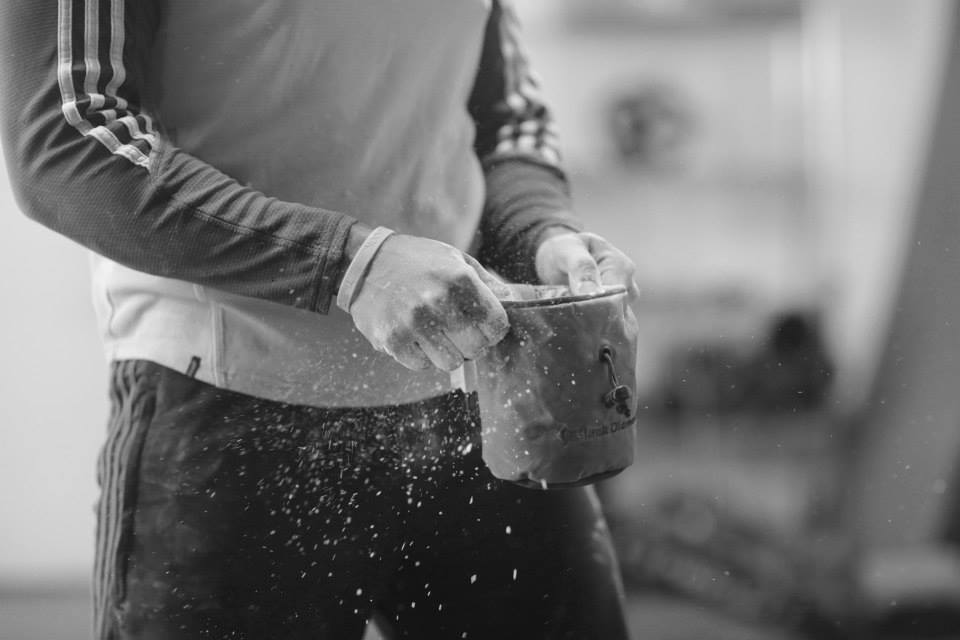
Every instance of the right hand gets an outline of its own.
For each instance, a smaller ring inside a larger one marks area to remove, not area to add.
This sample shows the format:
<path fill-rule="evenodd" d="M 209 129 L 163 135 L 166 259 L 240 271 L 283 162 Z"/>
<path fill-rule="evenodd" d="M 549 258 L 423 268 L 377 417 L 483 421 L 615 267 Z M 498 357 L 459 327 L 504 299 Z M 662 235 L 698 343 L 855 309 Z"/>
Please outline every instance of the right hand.
<path fill-rule="evenodd" d="M 495 292 L 503 293 L 503 284 L 479 265 L 474 259 L 445 243 L 421 237 L 393 234 L 385 241 L 370 264 L 368 271 L 350 308 L 350 312 L 358 329 L 376 349 L 386 353 L 411 370 L 425 370 L 432 366 L 450 372 L 504 338 L 509 329 L 507 315 Z"/>

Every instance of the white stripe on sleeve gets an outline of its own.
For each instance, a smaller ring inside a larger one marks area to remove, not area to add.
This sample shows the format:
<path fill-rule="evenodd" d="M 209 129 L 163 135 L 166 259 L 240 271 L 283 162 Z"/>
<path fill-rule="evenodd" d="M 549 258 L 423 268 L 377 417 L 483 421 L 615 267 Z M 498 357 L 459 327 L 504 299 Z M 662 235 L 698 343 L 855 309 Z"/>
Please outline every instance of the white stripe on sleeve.
<path fill-rule="evenodd" d="M 152 150 L 158 145 L 151 118 L 143 117 L 148 129 L 142 130 L 136 114 L 130 111 L 129 102 L 119 93 L 127 76 L 123 58 L 126 34 L 124 24 L 125 0 L 110 0 L 110 32 L 105 34 L 100 31 L 100 0 L 85 0 L 83 16 L 74 15 L 72 0 L 59 0 L 58 25 L 58 79 L 62 103 L 62 112 L 68 123 L 84 135 L 96 139 L 112 153 L 125 158 L 134 164 L 150 169 L 150 156 L 135 145 L 122 143 L 118 138 L 118 124 L 122 126 L 133 140 L 144 140 Z M 74 38 L 80 38 L 83 43 L 84 58 L 81 62 L 73 58 Z M 105 66 L 113 73 L 102 94 L 98 90 L 98 85 Z M 83 71 L 82 93 L 78 95 L 73 73 L 80 67 Z M 107 59 L 103 60 L 100 53 L 103 39 L 107 39 Z M 90 119 L 94 113 L 105 121 L 103 125 L 94 125 Z M 112 110 L 103 108 L 112 99 L 116 105 Z M 81 114 L 79 106 L 82 102 L 87 105 L 85 113 Z"/>

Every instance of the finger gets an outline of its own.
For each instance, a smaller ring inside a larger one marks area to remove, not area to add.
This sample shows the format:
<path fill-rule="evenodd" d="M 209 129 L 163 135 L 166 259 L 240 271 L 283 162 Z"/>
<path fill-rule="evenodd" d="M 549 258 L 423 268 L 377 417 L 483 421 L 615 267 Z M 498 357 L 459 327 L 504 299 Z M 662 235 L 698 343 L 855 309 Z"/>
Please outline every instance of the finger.
<path fill-rule="evenodd" d="M 639 286 L 637 282 L 634 278 L 631 278 L 628 285 L 628 296 L 637 301 L 639 301 L 641 294 Z"/>
<path fill-rule="evenodd" d="M 447 328 L 452 331 L 467 331 L 474 327 L 483 337 L 483 347 L 490 346 L 501 341 L 509 330 L 509 318 L 496 292 L 508 299 L 512 293 L 508 285 L 488 272 L 472 257 L 464 254 L 465 261 L 472 267 L 471 274 L 472 285 L 469 292 L 463 292 L 459 297 L 471 299 L 468 304 L 465 300 L 459 306 L 465 321 L 464 325 L 450 324 Z"/>
<path fill-rule="evenodd" d="M 473 269 L 482 282 L 490 289 L 499 300 L 507 300 L 511 299 L 513 292 L 507 283 L 497 276 L 487 270 L 474 258 L 468 254 L 463 254 L 464 259 Z"/>
<path fill-rule="evenodd" d="M 481 355 L 490 344 L 490 339 L 481 332 L 477 327 L 471 325 L 467 325 L 461 328 L 447 328 L 445 332 L 446 336 L 464 358 L 469 359 L 474 359 Z"/>
<path fill-rule="evenodd" d="M 607 259 L 603 260 L 598 260 L 598 267 L 602 284 L 607 285 L 620 285 L 628 288 L 632 287 L 635 268 L 632 262 L 625 256 L 611 256 Z"/>
<path fill-rule="evenodd" d="M 393 339 L 383 347 L 383 351 L 392 357 L 400 364 L 409 369 L 416 371 L 423 371 L 429 369 L 433 366 L 432 362 L 423 351 L 419 345 L 411 338 Z"/>
<path fill-rule="evenodd" d="M 461 366 L 465 358 L 444 333 L 436 333 L 429 336 L 419 336 L 416 343 L 435 368 L 445 371 L 451 371 Z"/>
<path fill-rule="evenodd" d="M 594 258 L 598 266 L 601 283 L 605 285 L 621 285 L 629 289 L 634 278 L 635 266 L 632 260 L 603 237 L 588 233 L 582 234 L 589 252 Z"/>
<path fill-rule="evenodd" d="M 570 290 L 574 295 L 597 293 L 601 288 L 600 272 L 597 262 L 591 254 L 587 245 L 578 235 L 576 241 L 567 243 L 563 252 L 563 268 L 567 274 Z"/>
<path fill-rule="evenodd" d="M 628 286 L 627 297 L 627 302 L 635 317 L 640 317 L 640 310 L 641 294 L 639 286 L 635 279 L 631 278 Z"/>

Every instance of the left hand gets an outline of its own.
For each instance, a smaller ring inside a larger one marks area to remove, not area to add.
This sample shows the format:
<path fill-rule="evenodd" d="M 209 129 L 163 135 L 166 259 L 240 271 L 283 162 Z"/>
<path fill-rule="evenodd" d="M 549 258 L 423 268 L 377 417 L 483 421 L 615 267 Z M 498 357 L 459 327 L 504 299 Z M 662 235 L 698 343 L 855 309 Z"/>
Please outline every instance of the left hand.
<path fill-rule="evenodd" d="M 635 266 L 632 260 L 602 237 L 592 233 L 578 233 L 571 230 L 551 231 L 538 247 L 535 260 L 535 265 L 538 276 L 544 284 L 568 285 L 573 294 L 588 294 L 596 292 L 604 285 L 622 285 L 627 287 L 628 299 L 631 307 L 635 309 L 639 298 L 639 288 L 634 278 Z"/>

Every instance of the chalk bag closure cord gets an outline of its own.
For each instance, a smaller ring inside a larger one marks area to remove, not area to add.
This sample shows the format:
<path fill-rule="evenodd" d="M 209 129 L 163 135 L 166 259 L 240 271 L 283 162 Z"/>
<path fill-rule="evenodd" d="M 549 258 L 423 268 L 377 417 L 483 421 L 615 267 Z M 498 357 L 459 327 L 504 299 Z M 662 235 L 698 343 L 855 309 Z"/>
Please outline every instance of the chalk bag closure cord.
<path fill-rule="evenodd" d="M 616 408 L 617 412 L 629 418 L 631 413 L 629 402 L 631 398 L 631 393 L 628 387 L 620 383 L 616 373 L 613 348 L 608 345 L 603 345 L 600 350 L 599 359 L 606 365 L 609 379 L 612 389 L 603 395 L 603 399 L 604 405 L 609 408 Z"/>

